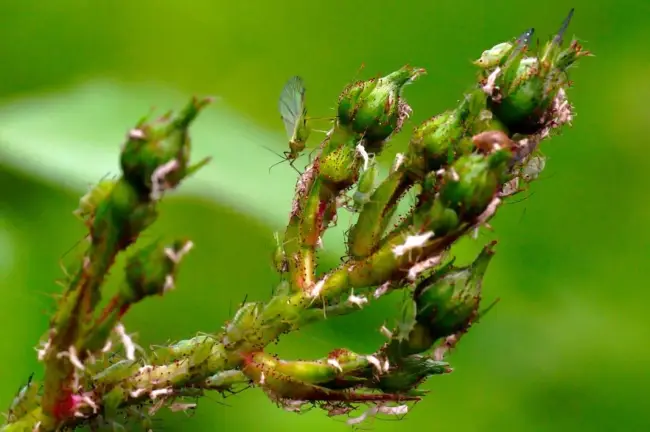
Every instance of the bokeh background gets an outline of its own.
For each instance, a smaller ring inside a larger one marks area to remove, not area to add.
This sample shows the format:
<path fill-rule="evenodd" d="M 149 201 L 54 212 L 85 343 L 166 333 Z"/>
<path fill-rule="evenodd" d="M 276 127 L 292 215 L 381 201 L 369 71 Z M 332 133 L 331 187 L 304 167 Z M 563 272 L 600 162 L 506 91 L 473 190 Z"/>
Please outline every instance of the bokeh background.
<path fill-rule="evenodd" d="M 650 3 L 643 0 L 562 1 L 336 0 L 284 1 L 56 0 L 0 1 L 0 406 L 6 407 L 31 372 L 42 375 L 33 347 L 46 329 L 62 261 L 71 262 L 76 252 L 65 254 L 83 235 L 83 225 L 70 214 L 87 186 L 105 176 L 118 173 L 118 152 L 126 130 L 153 107 L 160 113 L 180 106 L 193 94 L 212 94 L 220 99 L 198 119 L 194 131 L 196 158 L 211 154 L 215 161 L 163 201 L 161 218 L 145 237 L 189 235 L 197 245 L 182 267 L 177 291 L 137 306 L 124 322 L 143 345 L 190 337 L 201 331 L 216 331 L 243 298 L 263 300 L 277 281 L 269 263 L 274 231 L 282 228 L 288 214 L 296 174 L 285 164 L 268 171 L 277 158 L 261 146 L 283 150 L 286 142 L 276 106 L 279 91 L 287 78 L 297 73 L 305 79 L 310 113 L 328 117 L 342 88 L 349 81 L 391 71 L 407 63 L 427 68 L 428 74 L 406 89 L 406 97 L 415 110 L 407 130 L 430 116 L 453 106 L 473 81 L 476 72 L 470 63 L 484 50 L 533 26 L 543 41 L 555 31 L 572 5 L 577 9 L 568 35 L 577 35 L 596 56 L 582 60 L 570 75 L 576 84 L 569 95 L 578 112 L 573 127 L 544 145 L 549 159 L 542 180 L 533 185 L 530 199 L 504 206 L 493 223 L 496 232 L 458 246 L 459 259 L 469 259 L 489 237 L 501 240 L 485 284 L 487 299 L 501 298 L 501 302 L 463 341 L 450 358 L 456 373 L 432 379 L 425 385 L 431 392 L 403 421 L 379 420 L 364 426 L 381 432 L 406 428 L 461 431 L 650 430 L 650 294 L 648 289 L 650 241 L 648 191 L 650 102 Z M 164 431 L 241 430 L 349 430 L 344 418 L 333 419 L 316 410 L 300 416 L 277 409 L 258 389 L 224 400 L 215 394 L 202 401 L 194 417 L 162 414 L 158 427 Z M 350 318 L 335 319 L 284 339 L 276 349 L 286 358 L 316 358 L 339 346 L 370 352 L 382 341 L 377 329 L 394 311 L 395 301 L 389 299 Z M 323 263 L 333 265 L 341 252 L 340 233 L 327 239 Z M 390 155 L 405 147 L 408 133 L 393 140 Z M 119 266 L 111 275 L 111 287 L 121 283 Z"/>

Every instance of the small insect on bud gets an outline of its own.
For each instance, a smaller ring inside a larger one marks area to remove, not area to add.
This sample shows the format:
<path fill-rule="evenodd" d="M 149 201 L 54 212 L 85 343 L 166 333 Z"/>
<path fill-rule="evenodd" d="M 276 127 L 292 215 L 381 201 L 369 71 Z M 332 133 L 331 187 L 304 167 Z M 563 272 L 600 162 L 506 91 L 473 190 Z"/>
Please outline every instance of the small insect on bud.
<path fill-rule="evenodd" d="M 525 164 L 522 168 L 521 173 L 523 180 L 527 182 L 531 182 L 537 179 L 541 173 L 544 169 L 546 164 L 546 158 L 541 155 L 537 155 L 530 158 Z"/>
<path fill-rule="evenodd" d="M 279 111 L 284 124 L 289 142 L 289 150 L 282 153 L 284 156 L 283 160 L 271 166 L 272 167 L 286 161 L 295 169 L 293 164 L 304 150 L 308 139 L 311 133 L 311 129 L 308 124 L 307 111 L 305 100 L 306 89 L 303 83 L 302 77 L 294 76 L 285 83 L 279 99 Z"/>
<path fill-rule="evenodd" d="M 104 179 L 99 181 L 96 185 L 92 186 L 86 194 L 80 199 L 78 208 L 73 213 L 88 225 L 92 225 L 93 219 L 98 206 L 110 195 L 117 181 L 113 179 Z"/>
<path fill-rule="evenodd" d="M 489 153 L 503 149 L 512 149 L 516 147 L 516 145 L 504 132 L 495 130 L 493 131 L 486 131 L 473 136 L 472 140 L 477 149 L 485 153 Z"/>
<path fill-rule="evenodd" d="M 287 271 L 288 264 L 286 258 L 284 250 L 284 246 L 281 241 L 277 232 L 273 235 L 277 244 L 272 257 L 275 269 L 279 273 L 283 273 Z"/>
<path fill-rule="evenodd" d="M 10 422 L 13 422 L 26 415 L 32 410 L 38 406 L 39 400 L 38 394 L 39 390 L 39 385 L 33 381 L 33 372 L 28 379 L 27 383 L 20 388 L 13 400 L 7 417 Z"/>
<path fill-rule="evenodd" d="M 360 211 L 363 207 L 370 199 L 370 197 L 374 189 L 378 171 L 377 164 L 373 158 L 369 164 L 368 169 L 361 173 L 356 190 L 353 195 L 353 207 L 355 211 Z"/>
<path fill-rule="evenodd" d="M 403 87 L 424 73 L 424 69 L 407 66 L 383 77 L 358 82 L 347 87 L 339 98 L 338 109 L 338 118 L 339 124 L 350 128 L 353 132 L 364 136 L 368 143 L 376 143 L 384 141 L 393 133 L 399 131 L 408 115 L 410 110 L 406 108 L 406 103 L 401 96 Z M 376 151 L 372 147 L 369 151 Z"/>
<path fill-rule="evenodd" d="M 553 103 L 557 96 L 568 84 L 566 70 L 576 62 L 578 58 L 590 55 L 574 40 L 567 49 L 562 49 L 563 37 L 573 15 L 573 8 L 563 22 L 558 32 L 545 46 L 540 53 L 532 53 L 528 55 L 533 29 L 529 29 L 520 36 L 514 46 L 507 53 L 507 58 L 499 61 L 500 69 L 492 72 L 490 76 L 484 79 L 484 84 L 492 90 L 488 105 L 496 116 L 512 133 L 533 134 L 558 123 L 557 114 L 553 112 Z"/>
<path fill-rule="evenodd" d="M 506 59 L 508 54 L 511 52 L 514 45 L 510 42 L 504 42 L 494 46 L 490 49 L 484 51 L 479 59 L 472 63 L 484 70 L 491 69 L 501 66 Z"/>

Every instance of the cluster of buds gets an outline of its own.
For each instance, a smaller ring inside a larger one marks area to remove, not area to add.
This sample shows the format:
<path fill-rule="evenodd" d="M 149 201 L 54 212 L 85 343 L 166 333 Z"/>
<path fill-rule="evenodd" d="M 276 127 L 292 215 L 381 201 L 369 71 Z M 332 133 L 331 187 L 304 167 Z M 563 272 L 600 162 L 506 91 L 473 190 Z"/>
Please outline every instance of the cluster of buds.
<path fill-rule="evenodd" d="M 403 86 L 425 72 L 408 66 L 385 76 L 356 83 L 346 88 L 339 98 L 337 116 L 314 161 L 299 180 L 290 222 L 277 253 L 286 265 L 275 266 L 287 279 L 288 291 L 307 300 L 307 310 L 315 309 L 330 317 L 367 304 L 373 291 L 376 297 L 398 288 L 405 292 L 404 315 L 393 332 L 386 329 L 390 341 L 375 354 L 392 365 L 379 377 L 357 381 L 348 396 L 336 395 L 338 399 L 360 398 L 360 391 L 380 390 L 395 400 L 412 395 L 428 373 L 427 362 L 441 361 L 444 350 L 456 344 L 480 315 L 481 282 L 494 251 L 490 243 L 468 267 L 456 267 L 446 257 L 456 240 L 476 231 L 493 217 L 504 197 L 519 193 L 521 184 L 535 180 L 545 165 L 538 147 L 541 140 L 571 119 L 571 107 L 566 100 L 567 69 L 579 58 L 589 54 L 575 41 L 563 49 L 563 37 L 573 12 L 572 10 L 556 36 L 538 53 L 530 53 L 529 46 L 533 32 L 528 30 L 514 42 L 502 43 L 485 52 L 476 64 L 480 69 L 478 84 L 463 97 L 457 107 L 431 118 L 414 129 L 407 152 L 398 156 L 387 177 L 378 183 L 375 158 L 384 148 L 384 143 L 400 130 L 411 110 L 402 97 Z M 347 235 L 348 256 L 341 265 L 325 273 L 317 274 L 316 247 L 340 206 L 358 213 Z M 258 365 L 257 383 L 264 363 L 267 377 L 282 376 L 283 387 L 266 385 L 275 396 L 294 400 L 288 405 L 295 408 L 297 396 L 285 388 L 318 385 L 321 392 L 341 389 L 329 381 L 317 384 L 300 375 L 277 371 L 276 362 L 261 362 L 255 357 L 247 364 Z M 410 211 L 395 223 L 397 205 L 408 190 L 416 190 L 417 198 Z M 301 366 L 313 372 L 328 365 Z M 325 395 L 308 397 L 299 395 L 307 400 L 323 399 Z M 351 206 L 346 194 L 354 189 Z"/>
<path fill-rule="evenodd" d="M 168 114 L 152 122 L 143 119 L 129 132 L 121 154 L 122 177 L 103 179 L 81 198 L 79 208 L 74 212 L 88 228 L 88 246 L 77 266 L 62 283 L 65 288 L 44 343 L 39 350 L 39 358 L 45 365 L 45 377 L 41 394 L 37 399 L 38 416 L 31 412 L 7 427 L 21 428 L 25 420 L 35 428 L 36 421 L 40 430 L 54 430 L 71 418 L 82 419 L 97 416 L 103 398 L 94 391 L 95 385 L 89 378 L 97 368 L 101 369 L 105 364 L 103 358 L 120 356 L 114 347 L 123 346 L 125 361 L 134 362 L 137 347 L 120 322 L 131 306 L 149 296 L 160 295 L 174 287 L 176 269 L 182 257 L 193 246 L 189 240 L 177 240 L 167 246 L 158 240 L 136 251 L 128 258 L 125 271 L 126 279 L 118 293 L 101 310 L 102 285 L 117 256 L 134 243 L 138 237 L 157 217 L 156 206 L 164 191 L 175 187 L 186 177 L 208 161 L 202 161 L 195 165 L 189 163 L 190 147 L 189 126 L 209 100 L 194 99 L 177 115 Z M 12 412 L 25 411 L 20 407 L 34 405 L 34 396 L 23 400 L 31 400 L 31 405 L 20 402 Z"/>
<path fill-rule="evenodd" d="M 346 414 L 364 404 L 372 407 L 348 423 L 355 424 L 377 414 L 404 415 L 408 409 L 407 402 L 420 399 L 425 393 L 420 386 L 429 377 L 452 372 L 444 356 L 482 315 L 482 281 L 494 253 L 494 242 L 487 245 L 471 264 L 458 267 L 450 256 L 455 241 L 487 225 L 504 199 L 520 192 L 525 184 L 536 179 L 546 164 L 538 144 L 572 119 L 572 109 L 565 96 L 569 83 L 566 70 L 587 53 L 575 40 L 563 49 L 563 37 L 572 15 L 572 10 L 555 37 L 536 54 L 529 50 L 533 29 L 525 31 L 517 40 L 496 45 L 475 62 L 480 70 L 477 84 L 466 93 L 456 107 L 424 121 L 413 130 L 406 153 L 397 155 L 388 175 L 380 181 L 376 158 L 394 135 L 402 130 L 411 110 L 403 95 L 404 87 L 425 73 L 422 69 L 406 66 L 385 76 L 352 83 L 340 95 L 333 124 L 312 162 L 298 178 L 288 224 L 283 235 L 277 235 L 273 263 L 282 280 L 268 302 L 245 302 L 218 333 L 202 335 L 164 347 L 138 359 L 137 348 L 120 321 L 134 303 L 174 288 L 177 264 L 193 243 L 183 239 L 164 247 L 159 241 L 137 251 L 127 260 L 125 284 L 103 310 L 98 310 L 104 279 L 116 259 L 156 218 L 156 204 L 163 194 L 208 161 L 190 165 L 189 125 L 208 101 L 195 99 L 177 116 L 166 116 L 155 122 L 142 121 L 129 133 L 121 154 L 122 177 L 102 181 L 81 200 L 77 214 L 88 227 L 90 244 L 69 280 L 39 357 L 46 364 L 42 396 L 31 381 L 15 399 L 3 431 L 54 430 L 97 422 L 109 423 L 125 413 L 149 425 L 151 415 L 164 405 L 175 411 L 194 407 L 177 399 L 198 396 L 211 389 L 223 393 L 251 385 L 261 387 L 273 401 L 294 412 L 316 404 L 332 415 Z M 370 355 L 340 348 L 319 361 L 283 360 L 267 352 L 267 347 L 282 335 L 318 320 L 355 312 L 388 292 L 402 291 L 402 312 L 393 329 L 380 328 L 387 341 Z M 284 156 L 293 165 L 311 135 L 302 80 L 295 76 L 284 87 L 279 106 L 289 139 L 289 150 Z M 337 267 L 323 272 L 317 262 L 325 231 L 336 222 L 338 211 L 354 211 L 353 224 L 346 234 L 347 255 Z M 407 191 L 416 191 L 416 200 L 408 213 L 397 218 L 398 205 Z M 115 344 L 125 347 L 123 357 L 111 349 Z M 135 407 L 150 404 L 147 414 Z"/>

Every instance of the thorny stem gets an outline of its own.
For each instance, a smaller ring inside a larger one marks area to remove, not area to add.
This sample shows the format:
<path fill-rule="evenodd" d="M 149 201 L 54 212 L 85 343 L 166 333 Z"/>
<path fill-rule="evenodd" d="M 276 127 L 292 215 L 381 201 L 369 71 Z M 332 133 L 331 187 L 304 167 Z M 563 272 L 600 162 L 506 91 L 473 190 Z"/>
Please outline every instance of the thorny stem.
<path fill-rule="evenodd" d="M 313 162 L 298 179 L 288 225 L 274 257 L 277 270 L 286 277 L 268 302 L 245 302 L 218 334 L 204 334 L 136 357 L 136 347 L 119 321 L 134 303 L 174 288 L 176 267 L 193 245 L 189 240 L 157 241 L 134 252 L 127 261 L 125 285 L 100 311 L 102 282 L 115 261 L 157 217 L 156 204 L 163 194 L 207 162 L 189 165 L 190 147 L 189 126 L 209 100 L 193 99 L 179 115 L 169 114 L 153 123 L 143 119 L 130 131 L 121 153 L 122 178 L 100 182 L 82 200 L 76 214 L 88 225 L 90 245 L 69 281 L 38 356 L 45 364 L 43 391 L 31 380 L 14 399 L 3 431 L 52 431 L 84 425 L 115 425 L 124 414 L 145 424 L 162 405 L 174 410 L 190 409 L 194 404 L 186 402 L 210 390 L 233 392 L 251 385 L 262 388 L 271 399 L 287 409 L 298 411 L 315 404 L 333 415 L 348 413 L 362 403 L 374 406 L 351 424 L 378 413 L 398 415 L 406 411 L 405 401 L 417 400 L 425 393 L 417 387 L 430 376 L 452 372 L 443 357 L 481 316 L 482 279 L 494 254 L 494 242 L 487 245 L 472 264 L 459 268 L 447 255 L 456 240 L 486 224 L 497 212 L 499 204 L 538 176 L 545 164 L 538 145 L 572 119 L 572 108 L 566 99 L 566 69 L 588 53 L 574 40 L 567 49 L 560 46 L 572 11 L 558 33 L 542 50 L 542 56 L 529 55 L 530 29 L 517 39 L 488 49 L 475 63 L 480 69 L 478 85 L 468 92 L 456 108 L 431 118 L 414 129 L 407 152 L 398 156 L 388 176 L 375 187 L 375 158 L 394 134 L 398 133 L 411 112 L 402 95 L 404 86 L 423 74 L 424 70 L 407 66 L 385 76 L 351 84 L 340 95 L 335 119 Z M 390 290 L 403 292 L 402 313 L 394 329 L 381 328 L 388 341 L 371 354 L 358 354 L 345 349 L 334 349 L 326 358 L 314 361 L 284 361 L 264 351 L 278 337 L 315 321 L 352 313 Z M 349 190 L 356 186 L 355 207 L 359 216 L 347 236 L 348 259 L 324 274 L 316 274 L 318 249 L 327 228 L 334 223 Z M 293 125 L 292 112 L 300 116 L 299 130 L 308 131 L 303 86 L 298 99 L 283 104 L 285 125 Z M 417 190 L 416 204 L 390 229 L 398 202 L 408 190 Z M 118 355 L 113 346 L 123 344 L 126 356 Z M 292 96 L 287 86 L 282 97 Z M 308 133 L 297 134 L 305 141 Z"/>

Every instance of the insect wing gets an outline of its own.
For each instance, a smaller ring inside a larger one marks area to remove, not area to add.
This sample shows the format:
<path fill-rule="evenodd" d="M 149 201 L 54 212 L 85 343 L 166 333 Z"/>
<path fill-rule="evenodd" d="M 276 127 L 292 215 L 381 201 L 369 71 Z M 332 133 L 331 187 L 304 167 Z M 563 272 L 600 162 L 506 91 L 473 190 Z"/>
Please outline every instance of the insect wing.
<path fill-rule="evenodd" d="M 305 99 L 305 88 L 302 79 L 298 76 L 294 76 L 286 83 L 282 91 L 279 102 L 279 110 L 289 139 L 292 140 L 296 137 L 306 114 Z"/>

